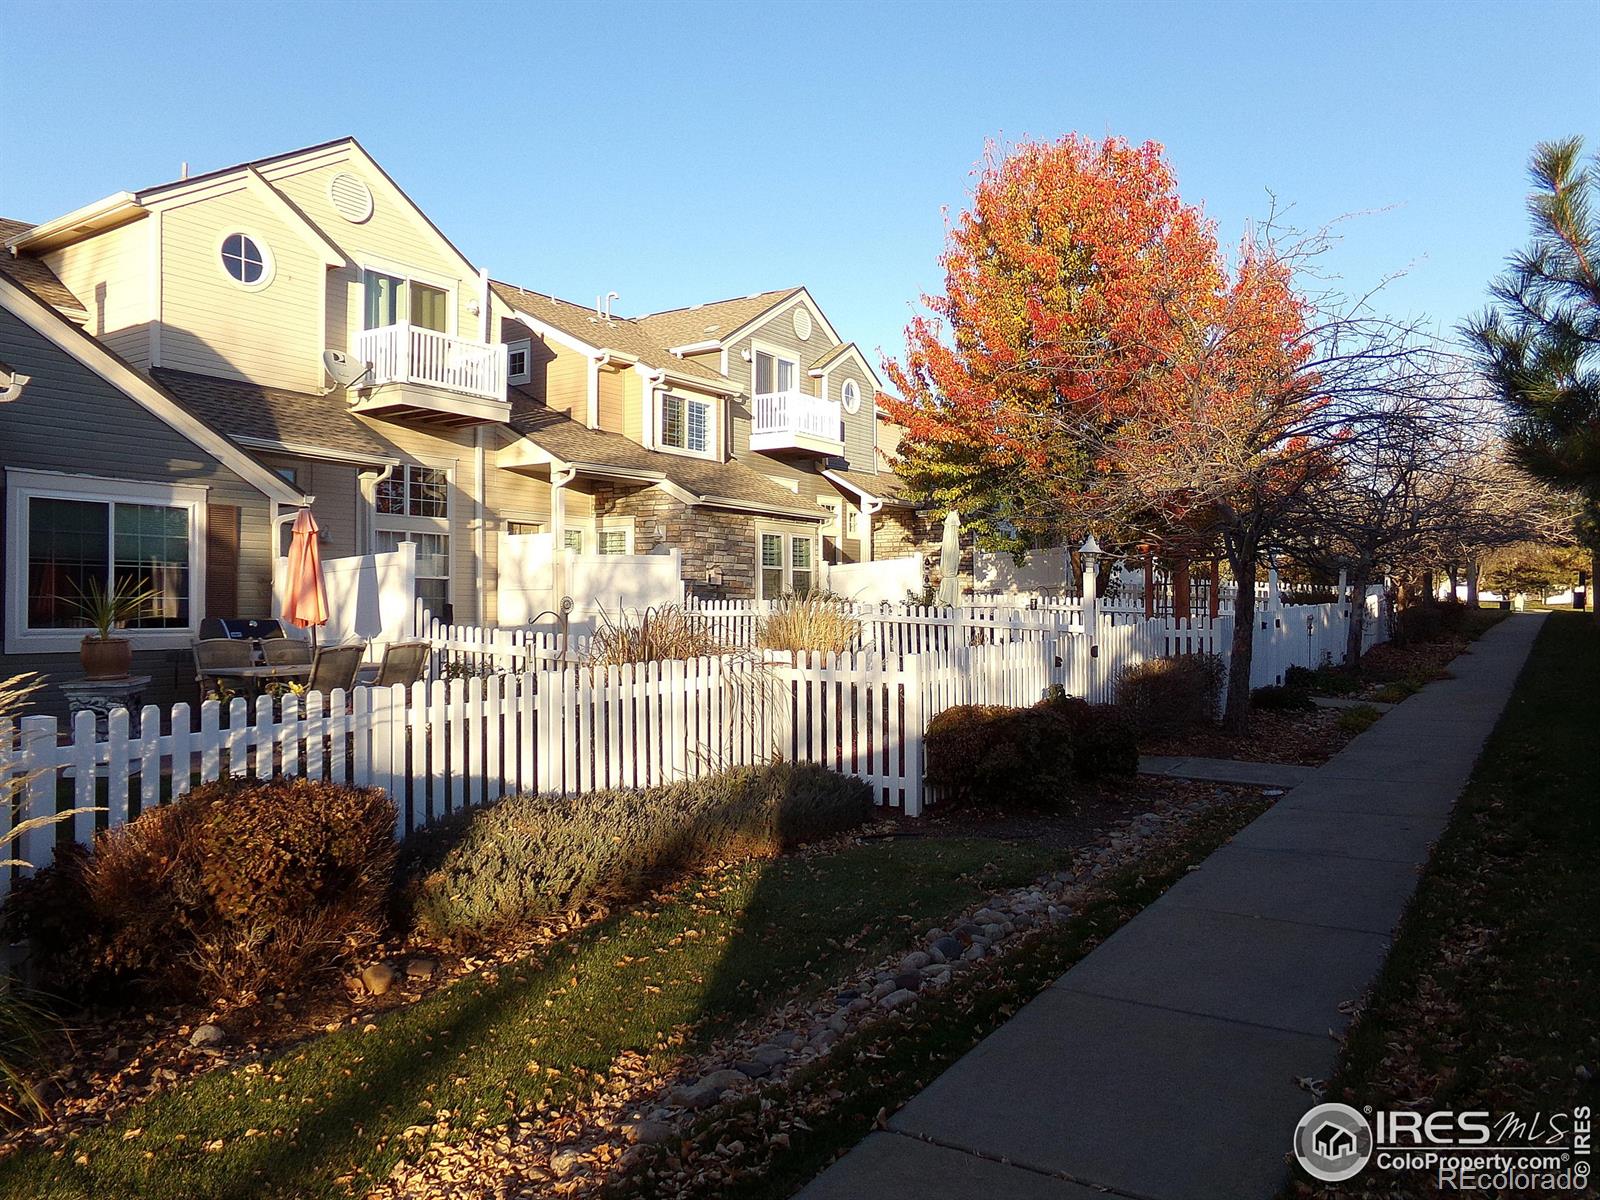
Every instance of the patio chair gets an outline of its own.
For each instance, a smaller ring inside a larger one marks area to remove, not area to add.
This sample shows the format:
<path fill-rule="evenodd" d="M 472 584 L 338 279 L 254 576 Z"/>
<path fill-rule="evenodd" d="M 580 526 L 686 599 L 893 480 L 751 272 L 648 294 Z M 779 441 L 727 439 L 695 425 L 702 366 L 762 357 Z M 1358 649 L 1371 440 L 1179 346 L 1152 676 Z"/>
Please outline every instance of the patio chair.
<path fill-rule="evenodd" d="M 430 652 L 429 643 L 422 641 L 406 641 L 389 644 L 385 649 L 382 661 L 376 676 L 372 681 L 372 686 L 385 687 L 400 683 L 408 686 L 421 680 L 427 665 Z"/>
<path fill-rule="evenodd" d="M 253 650 L 250 642 L 226 637 L 197 639 L 192 643 L 197 682 L 203 686 L 209 674 L 217 669 L 247 667 L 253 665 Z"/>
<path fill-rule="evenodd" d="M 305 665 L 313 662 L 313 649 L 309 641 L 281 636 L 262 641 L 262 648 L 266 664 L 278 666 L 283 665 Z"/>
<path fill-rule="evenodd" d="M 318 648 L 314 653 L 311 670 L 306 686 L 306 691 L 329 693 L 339 688 L 347 692 L 354 687 L 357 674 L 366 650 L 366 644 L 359 643 Z"/>

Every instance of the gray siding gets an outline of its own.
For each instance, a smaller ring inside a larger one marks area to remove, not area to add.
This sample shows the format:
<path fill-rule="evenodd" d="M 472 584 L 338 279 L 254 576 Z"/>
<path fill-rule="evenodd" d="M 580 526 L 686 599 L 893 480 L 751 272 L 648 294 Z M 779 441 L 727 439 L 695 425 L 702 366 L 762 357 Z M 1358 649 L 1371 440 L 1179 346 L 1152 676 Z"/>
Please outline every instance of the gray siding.
<path fill-rule="evenodd" d="M 33 378 L 21 397 L 0 407 L 0 469 L 12 467 L 132 480 L 207 486 L 209 503 L 237 506 L 240 510 L 239 615 L 265 615 L 270 611 L 269 502 L 261 493 L 124 394 L 6 311 L 0 308 L 0 361 Z M 139 653 L 136 670 L 155 676 L 149 702 L 194 698 L 187 650 Z M 78 669 L 76 655 L 0 655 L 0 676 L 23 671 L 75 674 Z M 8 550 L 10 530 L 0 531 L 0 553 Z"/>
<path fill-rule="evenodd" d="M 807 374 L 810 365 L 839 343 L 829 335 L 820 322 L 814 321 L 811 336 L 803 341 L 794 333 L 792 305 L 772 316 L 727 348 L 728 376 L 747 395 L 753 394 L 753 359 L 747 363 L 742 355 L 757 341 L 793 356 L 800 364 L 802 390 L 815 395 L 822 381 Z M 836 366 L 828 375 L 828 399 L 838 399 L 844 377 L 854 377 L 862 389 L 863 403 L 857 414 L 843 414 L 845 450 L 851 470 L 876 471 L 870 383 L 851 358 L 843 368 Z M 769 461 L 769 456 L 749 451 L 750 410 L 745 403 L 735 405 L 732 423 L 732 454 L 755 464 Z"/>

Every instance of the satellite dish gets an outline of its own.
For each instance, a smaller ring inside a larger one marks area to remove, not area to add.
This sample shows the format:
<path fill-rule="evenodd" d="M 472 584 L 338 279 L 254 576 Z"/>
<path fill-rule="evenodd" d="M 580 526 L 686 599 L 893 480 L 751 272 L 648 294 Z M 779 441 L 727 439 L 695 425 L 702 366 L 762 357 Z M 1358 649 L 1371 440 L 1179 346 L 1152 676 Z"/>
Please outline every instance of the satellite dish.
<path fill-rule="evenodd" d="M 338 384 L 346 388 L 355 388 L 371 373 L 371 366 L 339 350 L 329 349 L 323 352 L 322 359 L 327 373 Z"/>

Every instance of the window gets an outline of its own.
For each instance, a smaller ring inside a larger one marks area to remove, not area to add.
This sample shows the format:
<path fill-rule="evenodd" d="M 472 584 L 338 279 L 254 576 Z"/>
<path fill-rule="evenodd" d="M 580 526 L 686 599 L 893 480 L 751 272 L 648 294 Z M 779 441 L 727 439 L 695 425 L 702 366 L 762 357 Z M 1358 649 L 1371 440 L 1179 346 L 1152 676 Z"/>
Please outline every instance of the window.
<path fill-rule="evenodd" d="M 754 394 L 766 394 L 796 390 L 798 375 L 798 362 L 764 350 L 756 350 L 754 356 Z"/>
<path fill-rule="evenodd" d="M 79 606 L 91 588 L 150 592 L 128 628 L 140 645 L 181 645 L 197 625 L 202 592 L 201 566 L 204 531 L 204 489 L 58 476 L 13 468 L 8 474 L 6 651 L 74 650 L 87 627 Z"/>
<path fill-rule="evenodd" d="M 413 281 L 410 285 L 409 320 L 412 325 L 443 333 L 447 332 L 449 294 L 446 290 Z"/>
<path fill-rule="evenodd" d="M 660 445 L 699 454 L 708 454 L 712 444 L 713 415 L 711 402 L 662 393 L 660 408 Z"/>
<path fill-rule="evenodd" d="M 764 532 L 760 534 L 760 598 L 766 600 L 775 599 L 786 594 L 802 596 L 810 593 L 815 584 L 815 541 L 811 535 L 788 535 Z"/>
<path fill-rule="evenodd" d="M 808 537 L 790 537 L 791 563 L 791 576 L 790 589 L 796 596 L 806 596 L 812 591 L 813 573 L 813 541 Z"/>
<path fill-rule="evenodd" d="M 449 475 L 445 470 L 412 464 L 407 464 L 396 468 L 392 475 L 378 485 L 375 499 L 377 512 L 386 515 L 418 517 L 447 517 L 448 511 Z"/>
<path fill-rule="evenodd" d="M 846 515 L 846 537 L 857 537 L 859 525 L 859 511 L 855 505 L 847 505 L 845 509 Z"/>
<path fill-rule="evenodd" d="M 363 328 L 369 330 L 407 322 L 415 326 L 440 332 L 449 332 L 452 292 L 447 288 L 372 269 L 364 269 L 363 274 Z"/>
<path fill-rule="evenodd" d="M 508 381 L 513 384 L 525 384 L 531 382 L 531 339 L 524 339 L 508 343 L 507 358 Z"/>
<path fill-rule="evenodd" d="M 615 529 L 601 529 L 598 533 L 598 553 L 602 555 L 624 555 L 628 553 L 628 530 L 620 528 Z"/>
<path fill-rule="evenodd" d="M 584 552 L 585 538 L 585 531 L 581 528 L 567 528 L 564 533 L 563 542 L 564 549 L 575 551 L 580 554 Z"/>
<path fill-rule="evenodd" d="M 296 488 L 300 488 L 300 469 L 296 466 L 278 466 L 273 468 L 274 472 L 281 478 Z"/>
<path fill-rule="evenodd" d="M 543 532 L 543 523 L 513 520 L 508 520 L 505 524 L 505 532 L 511 535 L 531 535 Z"/>
<path fill-rule="evenodd" d="M 416 545 L 416 594 L 434 616 L 444 618 L 448 612 L 450 564 L 449 547 L 450 539 L 448 533 L 434 533 L 411 530 L 386 529 L 375 531 L 375 550 L 379 553 L 395 552 L 401 544 L 410 543 Z"/>
<path fill-rule="evenodd" d="M 760 591 L 762 599 L 774 599 L 782 595 L 784 590 L 784 572 L 783 539 L 780 534 L 761 534 L 761 545 Z"/>
<path fill-rule="evenodd" d="M 221 246 L 221 261 L 228 274 L 237 282 L 247 287 L 264 286 L 270 275 L 270 261 L 261 244 L 249 236 L 242 233 L 232 233 L 225 237 Z"/>
<path fill-rule="evenodd" d="M 399 323 L 402 318 L 402 303 L 404 280 L 397 277 L 372 271 L 365 271 L 364 329 L 381 328 Z"/>
<path fill-rule="evenodd" d="M 846 413 L 854 414 L 859 411 L 861 402 L 859 388 L 855 380 L 847 380 L 843 383 L 841 394 L 842 405 Z"/>
<path fill-rule="evenodd" d="M 450 592 L 450 471 L 418 464 L 397 465 L 390 477 L 377 485 L 374 497 L 374 549 L 378 552 L 392 552 L 402 543 L 416 544 L 416 593 L 434 615 L 447 620 Z"/>

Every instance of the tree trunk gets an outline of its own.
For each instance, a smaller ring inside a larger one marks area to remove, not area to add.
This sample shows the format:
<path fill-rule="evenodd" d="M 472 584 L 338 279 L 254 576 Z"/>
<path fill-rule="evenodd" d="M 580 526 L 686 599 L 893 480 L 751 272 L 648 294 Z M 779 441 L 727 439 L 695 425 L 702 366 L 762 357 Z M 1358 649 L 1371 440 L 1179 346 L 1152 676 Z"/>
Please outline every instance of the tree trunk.
<path fill-rule="evenodd" d="M 1236 584 L 1236 597 L 1234 607 L 1234 620 L 1223 722 L 1223 728 L 1231 733 L 1241 734 L 1247 731 L 1250 711 L 1250 686 L 1256 616 L 1255 579 L 1257 562 L 1255 553 L 1239 556 L 1229 553 Z"/>
<path fill-rule="evenodd" d="M 1467 602 L 1468 606 L 1475 608 L 1479 605 L 1479 562 L 1475 558 L 1468 561 L 1466 566 Z"/>
<path fill-rule="evenodd" d="M 1357 566 L 1352 573 L 1350 605 L 1352 614 L 1348 633 L 1344 664 L 1353 671 L 1359 672 L 1366 613 L 1366 595 L 1370 580 L 1370 567 L 1364 563 Z"/>
<path fill-rule="evenodd" d="M 1596 545 L 1591 548 L 1591 569 L 1588 582 L 1587 601 L 1592 614 L 1592 619 L 1600 625 L 1600 545 Z"/>

